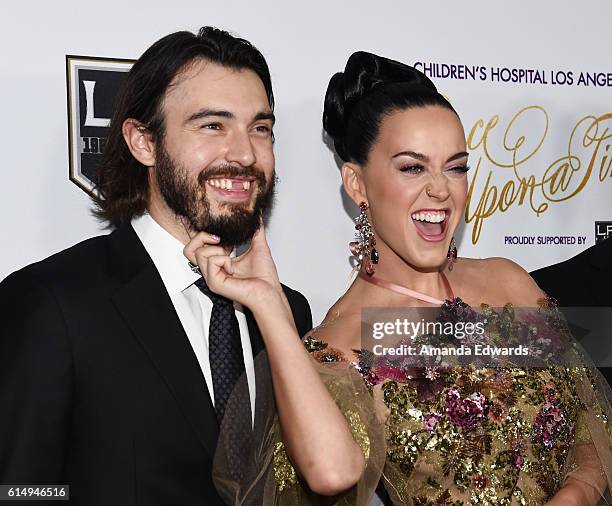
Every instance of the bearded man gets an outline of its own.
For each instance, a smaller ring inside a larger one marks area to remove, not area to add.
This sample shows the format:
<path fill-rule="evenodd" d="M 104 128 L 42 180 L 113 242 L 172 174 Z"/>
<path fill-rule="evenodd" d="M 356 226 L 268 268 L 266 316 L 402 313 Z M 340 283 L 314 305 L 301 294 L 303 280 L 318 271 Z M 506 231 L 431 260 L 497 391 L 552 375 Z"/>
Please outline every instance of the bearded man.
<path fill-rule="evenodd" d="M 0 306 L 5 324 L 0 341 L 0 484 L 70 485 L 71 505 L 210 505 L 223 504 L 212 484 L 211 470 L 219 428 L 230 393 L 238 378 L 246 378 L 250 413 L 256 413 L 256 380 L 252 358 L 265 347 L 255 321 L 248 310 L 209 291 L 196 266 L 188 262 L 183 250 L 195 233 L 228 252 L 249 240 L 257 231 L 274 195 L 273 96 L 269 71 L 263 55 L 247 41 L 212 27 L 204 27 L 197 33 L 175 32 L 154 43 L 132 67 L 118 96 L 94 198 L 96 214 L 115 230 L 108 235 L 92 238 L 9 275 L 0 285 Z M 311 328 L 310 306 L 301 294 L 283 286 L 300 336 Z"/>

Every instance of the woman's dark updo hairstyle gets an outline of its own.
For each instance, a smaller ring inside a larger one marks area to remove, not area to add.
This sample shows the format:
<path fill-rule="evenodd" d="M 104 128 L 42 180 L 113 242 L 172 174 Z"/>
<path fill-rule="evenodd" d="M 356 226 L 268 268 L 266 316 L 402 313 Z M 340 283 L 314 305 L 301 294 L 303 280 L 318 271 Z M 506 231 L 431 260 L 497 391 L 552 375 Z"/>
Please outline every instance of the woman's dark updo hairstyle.
<path fill-rule="evenodd" d="M 352 54 L 348 60 L 344 72 L 336 73 L 330 80 L 325 98 L 323 118 L 323 128 L 333 141 L 336 152 L 342 160 L 363 165 L 367 162 L 370 150 L 378 135 L 383 117 L 399 110 L 432 105 L 440 106 L 455 111 L 450 103 L 439 93 L 431 80 L 421 72 L 411 66 L 367 52 L 360 51 Z"/>

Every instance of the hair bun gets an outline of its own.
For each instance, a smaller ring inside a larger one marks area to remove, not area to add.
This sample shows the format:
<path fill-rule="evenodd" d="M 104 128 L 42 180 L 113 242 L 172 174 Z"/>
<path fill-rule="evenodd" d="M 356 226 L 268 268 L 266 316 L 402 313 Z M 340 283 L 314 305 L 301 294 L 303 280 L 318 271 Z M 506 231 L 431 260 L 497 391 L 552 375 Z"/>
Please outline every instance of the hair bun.
<path fill-rule="evenodd" d="M 353 107 L 366 95 L 383 85 L 401 83 L 427 89 L 436 94 L 437 89 L 431 80 L 421 72 L 412 67 L 399 62 L 364 51 L 359 51 L 352 54 L 347 61 L 344 72 L 340 72 L 333 75 L 328 86 L 324 103 L 323 128 L 333 140 L 337 153 L 341 158 L 345 159 L 343 140 L 346 128 L 346 119 Z"/>
<path fill-rule="evenodd" d="M 345 154 L 342 142 L 345 131 L 345 106 L 344 75 L 341 71 L 331 77 L 325 96 L 323 119 L 323 127 L 328 136 L 333 140 L 335 149 L 339 156 L 344 159 Z"/>

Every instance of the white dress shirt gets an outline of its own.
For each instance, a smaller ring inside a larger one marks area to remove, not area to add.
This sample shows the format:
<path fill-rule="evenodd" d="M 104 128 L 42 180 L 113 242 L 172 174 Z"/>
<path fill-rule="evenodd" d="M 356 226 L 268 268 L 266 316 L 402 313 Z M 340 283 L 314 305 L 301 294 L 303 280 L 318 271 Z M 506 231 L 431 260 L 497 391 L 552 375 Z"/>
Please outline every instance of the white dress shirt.
<path fill-rule="evenodd" d="M 211 300 L 193 284 L 201 277 L 190 269 L 187 258 L 183 254 L 184 245 L 156 222 L 149 214 L 145 212 L 142 216 L 132 219 L 131 223 L 136 233 L 152 260 L 159 273 L 196 356 L 205 379 L 211 399 L 214 406 L 214 391 L 209 356 L 209 326 L 213 304 Z M 250 398 L 252 416 L 254 416 L 255 396 L 255 380 L 253 356 L 246 318 L 242 306 L 234 301 L 235 313 L 238 321 Z"/>

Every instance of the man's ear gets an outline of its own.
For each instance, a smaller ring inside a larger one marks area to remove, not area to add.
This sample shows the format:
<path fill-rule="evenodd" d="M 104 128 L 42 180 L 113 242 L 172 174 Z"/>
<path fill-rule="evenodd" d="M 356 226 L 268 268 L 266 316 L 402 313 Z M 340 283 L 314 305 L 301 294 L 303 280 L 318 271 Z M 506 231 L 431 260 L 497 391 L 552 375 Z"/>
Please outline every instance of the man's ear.
<path fill-rule="evenodd" d="M 362 167 L 354 163 L 346 162 L 341 166 L 341 173 L 344 190 L 357 206 L 362 202 L 368 202 L 367 195 L 363 181 Z"/>
<path fill-rule="evenodd" d="M 127 118 L 122 125 L 122 134 L 132 154 L 139 162 L 148 167 L 155 166 L 155 144 L 152 139 L 152 135 L 143 125 L 133 118 Z"/>

